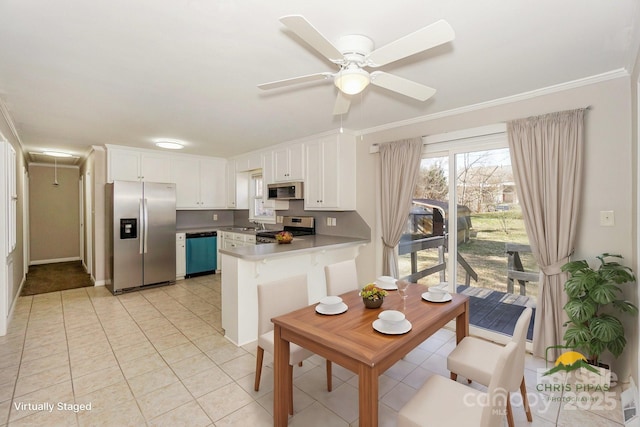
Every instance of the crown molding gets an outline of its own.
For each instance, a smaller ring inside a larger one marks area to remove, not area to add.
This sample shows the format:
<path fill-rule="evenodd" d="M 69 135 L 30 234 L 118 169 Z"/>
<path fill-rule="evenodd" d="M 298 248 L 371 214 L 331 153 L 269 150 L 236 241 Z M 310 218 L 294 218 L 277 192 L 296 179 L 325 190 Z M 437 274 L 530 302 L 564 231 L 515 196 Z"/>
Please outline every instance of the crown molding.
<path fill-rule="evenodd" d="M 11 116 L 7 107 L 3 99 L 0 96 L 0 111 L 11 132 L 13 136 L 20 146 L 21 149 L 24 153 L 24 147 Z"/>
<path fill-rule="evenodd" d="M 571 81 L 501 98 L 448 110 L 427 115 L 411 119 L 390 123 L 375 127 L 361 130 L 357 135 L 365 135 L 429 121 L 462 114 L 530 99 L 546 95 L 620 78 L 630 76 L 629 72 L 623 68 L 619 68 L 608 72 Z"/>

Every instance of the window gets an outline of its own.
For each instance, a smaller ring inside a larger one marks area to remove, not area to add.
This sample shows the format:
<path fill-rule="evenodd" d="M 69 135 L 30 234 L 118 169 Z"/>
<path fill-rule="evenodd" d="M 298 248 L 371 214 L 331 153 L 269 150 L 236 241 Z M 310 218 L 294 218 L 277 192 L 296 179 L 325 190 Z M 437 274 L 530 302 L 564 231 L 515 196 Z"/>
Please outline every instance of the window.
<path fill-rule="evenodd" d="M 274 209 L 265 207 L 263 195 L 264 187 L 264 180 L 261 172 L 251 173 L 250 190 L 249 198 L 251 205 L 249 220 L 270 223 L 275 223 L 276 218 Z"/>

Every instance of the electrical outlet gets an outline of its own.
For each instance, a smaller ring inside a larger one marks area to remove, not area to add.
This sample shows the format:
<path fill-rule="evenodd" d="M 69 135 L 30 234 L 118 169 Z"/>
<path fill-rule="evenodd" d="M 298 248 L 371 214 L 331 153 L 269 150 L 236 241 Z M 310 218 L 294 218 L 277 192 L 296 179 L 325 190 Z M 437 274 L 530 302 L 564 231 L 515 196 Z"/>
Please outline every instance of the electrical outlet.
<path fill-rule="evenodd" d="M 213 214 L 213 221 L 217 221 L 218 220 L 218 216 L 217 214 Z"/>
<path fill-rule="evenodd" d="M 336 226 L 336 218 L 331 218 L 331 226 Z"/>
<path fill-rule="evenodd" d="M 614 211 L 610 210 L 612 211 L 600 211 L 600 225 L 603 226 L 615 226 Z"/>
<path fill-rule="evenodd" d="M 326 219 L 326 224 L 327 226 L 331 226 L 331 219 L 332 218 L 328 217 Z"/>
<path fill-rule="evenodd" d="M 276 222 L 278 223 L 282 223 L 283 221 L 283 216 L 276 216 Z"/>

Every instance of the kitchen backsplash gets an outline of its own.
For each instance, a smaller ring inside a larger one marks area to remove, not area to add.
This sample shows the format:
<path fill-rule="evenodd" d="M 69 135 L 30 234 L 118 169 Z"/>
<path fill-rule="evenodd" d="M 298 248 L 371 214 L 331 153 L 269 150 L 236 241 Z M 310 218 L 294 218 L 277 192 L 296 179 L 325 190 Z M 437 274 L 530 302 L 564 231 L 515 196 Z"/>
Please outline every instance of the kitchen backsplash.
<path fill-rule="evenodd" d="M 234 224 L 234 211 L 226 210 L 178 210 L 176 213 L 176 230 L 206 228 L 210 227 L 215 228 L 235 225 Z M 217 220 L 214 220 L 214 215 L 217 215 Z"/>
<path fill-rule="evenodd" d="M 316 233 L 320 234 L 362 238 L 371 238 L 371 229 L 356 211 L 304 211 L 304 202 L 295 200 L 289 203 L 289 210 L 276 212 L 278 216 L 313 216 L 316 221 Z M 214 228 L 230 226 L 251 227 L 255 225 L 248 220 L 248 210 L 209 210 L 205 211 L 191 210 L 178 210 L 177 215 L 177 229 L 196 229 L 209 227 Z M 283 224 L 267 224 L 266 228 L 270 230 L 281 229 Z M 335 226 L 327 226 L 327 218 L 335 219 Z M 214 215 L 217 215 L 217 220 L 213 220 Z"/>

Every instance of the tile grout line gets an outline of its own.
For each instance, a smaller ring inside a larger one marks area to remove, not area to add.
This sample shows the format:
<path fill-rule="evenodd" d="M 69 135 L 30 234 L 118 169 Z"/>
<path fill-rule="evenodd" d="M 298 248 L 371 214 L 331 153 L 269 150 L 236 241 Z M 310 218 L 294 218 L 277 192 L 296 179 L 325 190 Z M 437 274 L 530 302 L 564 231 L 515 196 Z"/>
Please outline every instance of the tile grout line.
<path fill-rule="evenodd" d="M 132 390 L 128 380 L 122 369 L 120 361 L 115 354 L 110 340 L 107 332 L 104 328 L 103 322 L 94 303 L 94 299 L 87 291 L 87 295 L 95 314 L 108 342 L 110 350 L 113 355 L 116 362 L 131 394 L 140 413 L 145 420 L 145 425 L 149 425 L 136 397 Z M 117 299 L 118 303 L 126 310 L 126 309 L 118 297 Z M 130 316 L 129 312 L 126 313 Z"/>
<path fill-rule="evenodd" d="M 16 378 L 14 383 L 13 390 L 10 401 L 10 409 L 7 415 L 6 425 L 8 426 L 11 418 L 11 415 L 14 410 L 14 401 L 16 397 L 15 395 L 17 387 L 17 384 L 22 366 L 24 351 L 26 344 L 26 339 L 32 312 L 33 308 L 33 296 L 30 296 L 29 312 L 26 325 L 24 329 L 23 336 L 22 348 L 20 354 L 20 361 L 18 367 L 18 371 L 16 374 Z"/>

